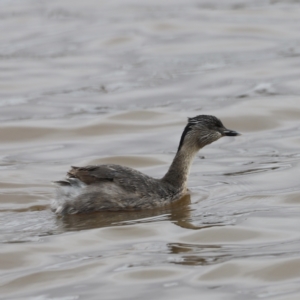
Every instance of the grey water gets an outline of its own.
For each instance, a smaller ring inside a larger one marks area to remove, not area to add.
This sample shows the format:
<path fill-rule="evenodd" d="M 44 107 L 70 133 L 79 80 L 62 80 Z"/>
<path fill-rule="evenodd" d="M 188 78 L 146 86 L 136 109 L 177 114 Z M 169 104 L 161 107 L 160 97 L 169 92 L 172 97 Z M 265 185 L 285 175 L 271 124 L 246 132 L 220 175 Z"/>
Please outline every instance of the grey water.
<path fill-rule="evenodd" d="M 83 1 L 1 0 L 0 6 L 0 298 L 36 300 L 111 299 L 200 299 L 253 299 L 295 300 L 300 298 L 300 57 L 300 1 L 197 0 L 149 1 L 123 0 L 103 1 L 87 0 Z M 172 160 L 187 118 L 199 114 L 213 114 L 220 118 L 226 126 L 242 133 L 238 138 L 224 138 L 200 151 L 193 164 L 188 185 L 192 194 L 175 207 L 141 212 L 110 212 L 57 218 L 49 207 L 54 192 L 51 181 L 63 178 L 70 166 L 100 163 L 115 163 L 130 166 L 155 177 L 163 176 Z"/>

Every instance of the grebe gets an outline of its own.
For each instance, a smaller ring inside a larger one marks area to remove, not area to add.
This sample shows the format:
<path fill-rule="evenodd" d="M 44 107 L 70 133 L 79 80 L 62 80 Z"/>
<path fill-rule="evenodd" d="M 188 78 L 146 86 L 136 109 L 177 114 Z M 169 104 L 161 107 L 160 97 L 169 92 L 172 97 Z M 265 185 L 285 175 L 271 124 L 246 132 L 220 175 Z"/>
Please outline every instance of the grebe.
<path fill-rule="evenodd" d="M 188 119 L 188 122 L 182 134 L 177 152 L 169 169 L 163 178 L 159 179 L 153 178 L 131 168 L 123 166 L 111 164 L 103 165 L 91 165 L 83 167 L 72 167 L 67 174 L 67 179 L 54 182 L 57 186 L 57 190 L 56 199 L 52 202 L 51 207 L 54 212 L 59 215 L 93 212 L 98 211 L 138 210 L 151 209 L 167 205 L 172 203 L 182 198 L 188 191 L 186 185 L 191 164 L 195 156 L 200 149 L 224 136 L 238 136 L 240 134 L 232 130 L 226 129 L 220 120 L 214 116 L 204 115 L 201 115 Z"/>

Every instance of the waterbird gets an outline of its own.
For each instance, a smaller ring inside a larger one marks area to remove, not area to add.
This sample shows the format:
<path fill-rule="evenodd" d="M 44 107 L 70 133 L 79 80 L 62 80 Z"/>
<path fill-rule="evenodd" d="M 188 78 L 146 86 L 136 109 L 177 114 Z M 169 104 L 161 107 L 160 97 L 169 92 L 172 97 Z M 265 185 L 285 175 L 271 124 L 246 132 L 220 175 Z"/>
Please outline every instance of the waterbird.
<path fill-rule="evenodd" d="M 241 134 L 233 130 L 227 129 L 217 117 L 209 115 L 199 115 L 192 118 L 188 118 L 188 122 L 183 131 L 176 154 L 166 174 L 160 179 L 153 178 L 149 176 L 131 168 L 114 164 L 92 165 L 81 167 L 72 166 L 67 175 L 66 179 L 54 182 L 56 185 L 56 196 L 51 204 L 51 208 L 56 214 L 61 215 L 95 212 L 98 211 L 124 211 L 152 209 L 168 205 L 173 203 L 180 199 L 188 193 L 187 182 L 191 165 L 195 156 L 201 148 L 225 136 L 237 136 Z"/>

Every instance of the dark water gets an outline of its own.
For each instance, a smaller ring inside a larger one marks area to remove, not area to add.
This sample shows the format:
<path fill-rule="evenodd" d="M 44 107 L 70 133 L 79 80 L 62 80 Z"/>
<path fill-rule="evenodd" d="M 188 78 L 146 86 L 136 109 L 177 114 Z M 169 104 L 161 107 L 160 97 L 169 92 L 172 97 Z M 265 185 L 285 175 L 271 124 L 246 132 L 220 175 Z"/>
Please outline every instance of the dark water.
<path fill-rule="evenodd" d="M 298 300 L 300 296 L 300 123 L 300 1 L 206 1 L 184 0 L 136 1 L 132 0 L 112 1 L 62 1 L 0 1 L 0 229 L 0 299 L 57 300 L 90 299 L 255 299 Z M 174 207 L 152 211 L 105 213 L 58 218 L 51 213 L 49 204 L 53 196 L 51 181 L 62 178 L 70 165 L 112 162 L 133 167 L 155 177 L 163 176 L 174 156 L 186 118 L 199 114 L 212 114 L 218 116 L 226 126 L 243 133 L 242 137 L 222 139 L 202 150 L 193 164 L 189 181 L 191 195 Z"/>

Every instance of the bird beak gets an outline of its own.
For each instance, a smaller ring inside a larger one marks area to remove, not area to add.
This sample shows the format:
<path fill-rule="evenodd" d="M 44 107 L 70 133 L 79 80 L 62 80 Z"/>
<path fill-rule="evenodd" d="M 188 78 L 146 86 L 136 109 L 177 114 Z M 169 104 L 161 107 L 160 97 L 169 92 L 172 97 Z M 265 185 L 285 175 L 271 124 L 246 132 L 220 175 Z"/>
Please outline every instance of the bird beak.
<path fill-rule="evenodd" d="M 223 132 L 224 135 L 227 136 L 240 136 L 241 134 L 235 131 L 227 129 L 226 128 Z"/>

